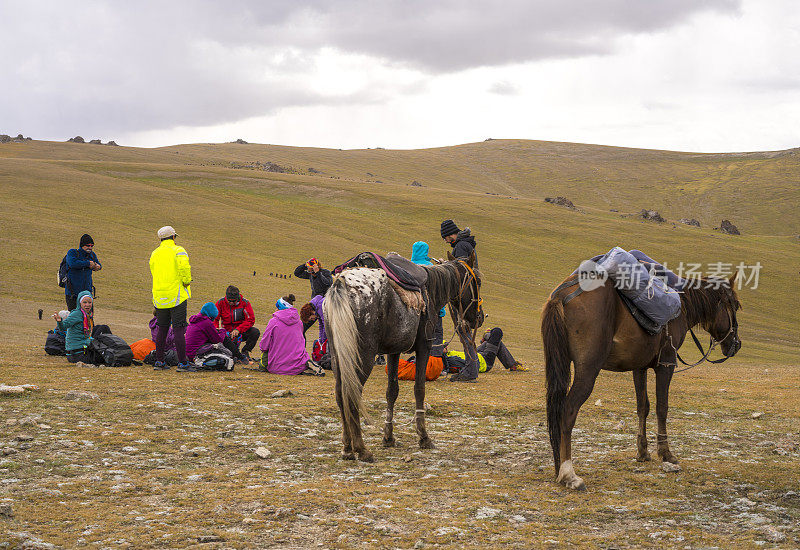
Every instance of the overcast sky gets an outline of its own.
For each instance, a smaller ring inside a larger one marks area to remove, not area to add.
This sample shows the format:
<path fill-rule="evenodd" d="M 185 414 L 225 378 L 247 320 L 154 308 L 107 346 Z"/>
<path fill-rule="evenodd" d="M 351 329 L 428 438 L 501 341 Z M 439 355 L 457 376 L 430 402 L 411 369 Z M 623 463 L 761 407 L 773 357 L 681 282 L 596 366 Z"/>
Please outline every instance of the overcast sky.
<path fill-rule="evenodd" d="M 800 11 L 794 0 L 390 0 L 182 1 L 136 2 L 0 0 L 0 133 L 29 135 L 36 139 L 64 140 L 75 135 L 146 147 L 193 142 L 223 142 L 242 138 L 250 142 L 342 148 L 418 148 L 481 141 L 489 137 L 566 141 L 705 152 L 781 149 L 800 146 Z"/>

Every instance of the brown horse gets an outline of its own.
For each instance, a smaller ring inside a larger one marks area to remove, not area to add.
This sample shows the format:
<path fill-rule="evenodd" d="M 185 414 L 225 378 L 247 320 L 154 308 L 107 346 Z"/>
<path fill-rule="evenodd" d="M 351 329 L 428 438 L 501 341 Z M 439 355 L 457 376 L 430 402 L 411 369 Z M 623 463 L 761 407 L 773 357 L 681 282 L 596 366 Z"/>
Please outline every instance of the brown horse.
<path fill-rule="evenodd" d="M 547 417 L 557 481 L 572 489 L 585 490 L 584 481 L 575 474 L 571 458 L 571 436 L 579 409 L 590 395 L 601 369 L 619 372 L 632 371 L 636 393 L 639 424 L 637 442 L 639 462 L 650 460 L 645 429 L 649 408 L 646 384 L 647 369 L 653 368 L 656 374 L 657 454 L 665 462 L 678 463 L 668 446 L 666 426 L 669 385 L 675 369 L 677 352 L 690 328 L 699 325 L 718 343 L 725 358 L 732 357 L 740 348 L 736 312 L 741 306 L 733 285 L 737 274 L 728 279 L 700 279 L 698 284 L 688 285 L 681 295 L 681 312 L 659 333 L 653 336 L 641 328 L 623 302 L 610 279 L 594 290 L 581 293 L 570 293 L 571 281 L 579 275 L 573 274 L 560 285 L 544 306 L 542 317 L 542 333 L 546 365 Z M 570 387 L 570 363 L 574 363 L 574 378 Z"/>

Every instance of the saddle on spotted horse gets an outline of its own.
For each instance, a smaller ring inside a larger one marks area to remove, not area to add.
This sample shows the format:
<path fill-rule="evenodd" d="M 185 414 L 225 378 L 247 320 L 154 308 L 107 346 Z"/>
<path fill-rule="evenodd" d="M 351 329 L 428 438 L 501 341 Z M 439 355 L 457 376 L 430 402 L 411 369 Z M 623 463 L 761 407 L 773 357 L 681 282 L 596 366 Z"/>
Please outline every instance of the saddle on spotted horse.
<path fill-rule="evenodd" d="M 392 287 L 397 293 L 406 306 L 420 313 L 428 310 L 428 297 L 425 287 L 428 277 L 427 271 L 422 267 L 397 254 L 391 253 L 384 257 L 372 252 L 362 252 L 337 267 L 332 272 L 337 275 L 347 268 L 360 267 L 375 269 L 382 269 L 386 274 Z"/>

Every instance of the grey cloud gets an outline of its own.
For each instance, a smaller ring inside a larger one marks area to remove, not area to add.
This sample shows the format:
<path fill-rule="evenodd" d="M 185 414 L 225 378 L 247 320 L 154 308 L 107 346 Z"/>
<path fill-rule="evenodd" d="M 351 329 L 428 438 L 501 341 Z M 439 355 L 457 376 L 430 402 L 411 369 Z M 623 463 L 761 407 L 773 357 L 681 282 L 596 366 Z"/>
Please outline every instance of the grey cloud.
<path fill-rule="evenodd" d="M 0 121 L 4 134 L 21 132 L 38 137 L 65 138 L 76 133 L 110 137 L 122 132 L 218 124 L 263 115 L 291 106 L 381 101 L 395 94 L 424 89 L 426 75 L 540 59 L 602 54 L 614 51 L 617 36 L 661 30 L 679 23 L 701 10 L 736 11 L 740 0 L 647 0 L 574 1 L 486 0 L 476 2 L 405 0 L 370 1 L 366 0 L 256 1 L 96 2 L 5 2 L 0 5 L 0 32 L 5 46 L 0 49 Z M 368 83 L 362 90 L 346 94 L 326 92 L 325 82 L 308 83 L 318 56 L 325 48 L 378 59 L 385 64 L 420 70 L 419 80 L 395 88 L 384 82 Z M 510 92 L 510 86 L 494 85 L 494 93 Z"/>

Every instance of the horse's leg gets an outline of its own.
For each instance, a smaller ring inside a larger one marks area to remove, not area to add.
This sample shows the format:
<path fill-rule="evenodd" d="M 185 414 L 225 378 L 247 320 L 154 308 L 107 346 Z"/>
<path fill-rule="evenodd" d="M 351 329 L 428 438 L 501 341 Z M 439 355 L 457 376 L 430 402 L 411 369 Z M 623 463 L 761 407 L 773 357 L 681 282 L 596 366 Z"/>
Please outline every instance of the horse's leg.
<path fill-rule="evenodd" d="M 590 395 L 592 391 L 602 363 L 598 360 L 589 364 L 576 363 L 574 380 L 565 400 L 564 413 L 561 423 L 561 438 L 560 453 L 561 463 L 557 480 L 570 489 L 585 490 L 585 482 L 575 474 L 571 458 L 571 435 L 580 408 Z"/>
<path fill-rule="evenodd" d="M 668 408 L 668 396 L 670 383 L 674 372 L 674 365 L 660 364 L 656 368 L 656 402 L 657 424 L 658 429 L 657 434 L 657 452 L 662 461 L 677 464 L 678 460 L 671 452 L 668 444 L 666 424 Z"/>
<path fill-rule="evenodd" d="M 337 365 L 332 367 L 336 375 L 335 392 L 336 400 L 342 420 L 342 439 L 343 443 L 342 458 L 345 460 L 354 460 L 355 456 L 352 449 L 352 443 L 349 425 L 344 413 L 344 408 L 342 394 L 341 379 Z"/>
<path fill-rule="evenodd" d="M 374 458 L 373 453 L 366 448 L 362 436 L 361 424 L 359 410 L 354 404 L 351 413 L 351 417 L 350 432 L 353 451 L 357 454 L 360 461 L 369 462 L 374 462 Z M 362 371 L 359 377 L 363 386 L 372 370 L 375 358 L 375 349 L 362 350 L 361 361 L 361 365 Z"/>
<path fill-rule="evenodd" d="M 394 407 L 399 391 L 398 374 L 399 354 L 387 354 L 388 381 L 386 394 L 387 402 L 387 407 L 385 424 L 384 428 L 383 447 L 394 447 L 396 443 L 393 433 L 393 413 Z"/>
<path fill-rule="evenodd" d="M 648 449 L 648 443 L 646 433 L 646 419 L 649 414 L 650 406 L 647 391 L 647 369 L 639 369 L 633 371 L 633 377 L 637 401 L 637 413 L 639 421 L 637 440 L 637 462 L 650 461 L 651 459 Z"/>
<path fill-rule="evenodd" d="M 430 352 L 430 347 L 425 335 L 423 326 L 418 334 L 417 340 L 415 346 L 416 359 L 415 382 L 414 389 L 416 409 L 415 416 L 416 430 L 419 436 L 419 446 L 423 449 L 430 449 L 435 447 L 428 435 L 425 424 L 425 388 L 427 365 Z"/>

